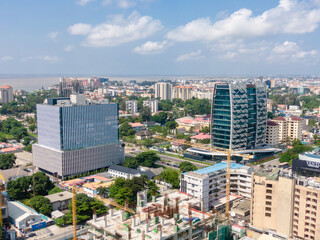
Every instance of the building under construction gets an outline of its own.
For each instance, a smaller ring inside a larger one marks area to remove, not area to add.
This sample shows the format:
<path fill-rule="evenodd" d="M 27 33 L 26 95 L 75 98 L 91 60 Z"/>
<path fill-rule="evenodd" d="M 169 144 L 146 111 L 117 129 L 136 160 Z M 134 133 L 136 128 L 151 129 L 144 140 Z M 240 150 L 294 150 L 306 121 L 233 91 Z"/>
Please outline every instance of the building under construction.
<path fill-rule="evenodd" d="M 162 240 L 203 239 L 208 239 L 208 232 L 214 230 L 214 226 L 217 222 L 216 214 L 205 213 L 198 210 L 200 204 L 199 200 L 183 193 L 177 191 L 158 198 L 153 197 L 152 201 L 148 203 L 146 191 L 138 194 L 136 214 L 132 215 L 122 210 L 110 209 L 107 215 L 98 217 L 94 214 L 93 219 L 87 223 L 91 226 L 90 232 L 97 239 L 144 239 Z"/>

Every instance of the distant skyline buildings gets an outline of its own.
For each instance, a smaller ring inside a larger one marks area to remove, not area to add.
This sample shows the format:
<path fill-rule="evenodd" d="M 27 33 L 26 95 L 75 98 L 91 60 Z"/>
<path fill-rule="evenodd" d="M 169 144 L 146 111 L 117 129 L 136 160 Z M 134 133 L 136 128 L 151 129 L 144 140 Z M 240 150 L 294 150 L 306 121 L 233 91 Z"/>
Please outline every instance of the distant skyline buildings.
<path fill-rule="evenodd" d="M 155 84 L 155 98 L 159 98 L 161 100 L 170 100 L 171 102 L 172 96 L 172 84 L 167 82 L 160 82 Z"/>
<path fill-rule="evenodd" d="M 0 103 L 6 103 L 10 102 L 14 100 L 13 95 L 13 89 L 12 87 L 8 85 L 3 85 L 5 86 L 0 86 Z"/>

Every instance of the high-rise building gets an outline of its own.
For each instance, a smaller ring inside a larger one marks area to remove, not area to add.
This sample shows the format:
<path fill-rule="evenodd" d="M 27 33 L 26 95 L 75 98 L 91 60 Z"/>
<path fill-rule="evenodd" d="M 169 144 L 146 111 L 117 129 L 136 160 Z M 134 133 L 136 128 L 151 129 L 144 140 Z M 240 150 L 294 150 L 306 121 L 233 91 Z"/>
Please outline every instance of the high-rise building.
<path fill-rule="evenodd" d="M 285 176 L 278 168 L 271 172 L 259 172 L 253 174 L 252 180 L 251 219 L 251 223 L 252 227 L 265 231 L 270 230 L 284 238 L 301 239 L 307 239 L 316 240 L 320 235 L 320 215 L 319 211 L 320 205 L 320 178 L 315 178 L 299 176 L 293 177 L 290 175 Z"/>
<path fill-rule="evenodd" d="M 87 102 L 84 95 L 71 95 L 71 98 L 60 98 L 48 99 L 46 104 L 37 104 L 37 117 L 38 143 L 33 145 L 33 164 L 43 170 L 63 178 L 69 176 L 107 167 L 124 162 L 124 147 L 119 143 L 118 128 L 118 105 L 114 103 L 108 104 L 105 102 Z"/>
<path fill-rule="evenodd" d="M 227 162 L 221 162 L 209 167 L 190 172 L 182 173 L 180 179 L 180 191 L 188 194 L 192 196 L 201 200 L 201 207 L 203 211 L 209 211 L 211 207 L 213 202 L 217 201 L 217 200 L 226 196 L 226 174 Z M 230 192 L 231 194 L 240 195 L 249 198 L 251 197 L 251 174 L 253 170 L 252 168 L 241 164 L 231 163 L 230 168 L 230 186 L 231 184 Z"/>
<path fill-rule="evenodd" d="M 176 99 L 183 99 L 181 100 L 185 101 L 192 98 L 192 87 L 190 86 L 174 86 L 172 90 L 172 99 L 178 98 Z"/>
<path fill-rule="evenodd" d="M 267 125 L 266 140 L 266 144 L 273 146 L 275 146 L 279 145 L 279 124 L 273 121 L 269 121 L 271 120 L 267 121 Z"/>
<path fill-rule="evenodd" d="M 13 97 L 13 91 L 12 87 L 8 85 L 5 85 L 0 87 L 0 103 L 6 103 L 10 102 L 14 100 Z"/>
<path fill-rule="evenodd" d="M 164 82 L 160 82 L 155 84 L 155 98 L 160 98 L 160 100 L 171 100 L 172 94 L 172 85 L 173 84 Z"/>
<path fill-rule="evenodd" d="M 214 89 L 213 104 L 212 143 L 215 147 L 236 150 L 253 149 L 264 145 L 266 140 L 267 118 L 267 102 L 266 89 L 265 85 L 257 82 L 248 84 L 242 83 L 232 84 L 230 83 L 216 84 Z"/>
<path fill-rule="evenodd" d="M 295 139 L 302 140 L 302 135 L 303 121 L 301 118 L 297 117 L 290 117 L 286 118 L 281 116 L 273 119 L 271 120 L 279 124 L 279 141 L 282 142 L 286 142 L 288 137 L 291 141 Z"/>
<path fill-rule="evenodd" d="M 151 111 L 151 113 L 156 113 L 158 110 L 158 101 L 157 99 L 153 100 L 149 99 L 148 100 L 144 100 L 143 102 L 143 106 L 149 107 Z"/>
<path fill-rule="evenodd" d="M 138 104 L 137 100 L 133 100 L 129 101 L 126 101 L 126 111 L 132 114 L 134 114 L 138 113 Z"/>

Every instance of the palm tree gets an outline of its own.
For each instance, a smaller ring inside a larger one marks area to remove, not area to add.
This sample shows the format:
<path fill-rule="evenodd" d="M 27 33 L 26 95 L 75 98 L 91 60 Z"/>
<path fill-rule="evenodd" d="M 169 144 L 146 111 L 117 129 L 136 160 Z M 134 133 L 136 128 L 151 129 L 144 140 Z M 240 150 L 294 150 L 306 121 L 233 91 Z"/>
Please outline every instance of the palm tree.
<path fill-rule="evenodd" d="M 102 197 L 107 198 L 108 196 L 108 188 L 106 187 L 101 186 L 97 188 L 97 194 Z"/>

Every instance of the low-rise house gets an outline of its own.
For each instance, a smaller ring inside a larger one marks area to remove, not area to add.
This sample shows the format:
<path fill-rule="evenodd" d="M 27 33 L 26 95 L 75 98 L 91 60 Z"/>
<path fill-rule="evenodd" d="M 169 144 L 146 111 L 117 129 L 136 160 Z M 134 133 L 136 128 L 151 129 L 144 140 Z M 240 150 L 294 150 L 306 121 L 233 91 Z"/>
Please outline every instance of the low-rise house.
<path fill-rule="evenodd" d="M 72 193 L 71 193 L 67 191 L 63 191 L 65 192 L 61 192 L 45 196 L 50 202 L 52 206 L 53 211 L 59 210 L 61 211 L 67 209 L 72 200 Z"/>
<path fill-rule="evenodd" d="M 8 214 L 10 222 L 17 228 L 20 229 L 30 228 L 29 227 L 42 221 L 41 215 L 37 213 L 33 210 L 16 201 L 9 201 L 8 204 Z"/>
<path fill-rule="evenodd" d="M 143 124 L 142 124 L 138 122 L 139 123 L 129 123 L 130 126 L 135 130 L 137 131 L 135 132 L 138 132 L 146 128 L 145 127 Z"/>
<path fill-rule="evenodd" d="M 121 177 L 127 179 L 131 179 L 134 177 L 139 177 L 143 175 L 145 175 L 150 179 L 154 177 L 156 175 L 151 171 L 150 170 L 144 171 L 138 170 L 118 165 L 113 165 L 109 167 L 108 172 L 114 177 Z"/>
<path fill-rule="evenodd" d="M 4 185 L 6 185 L 8 181 L 13 180 L 15 180 L 20 177 L 27 176 L 31 175 L 30 172 L 25 171 L 25 168 L 19 167 L 17 168 L 13 168 L 5 170 L 0 170 L 0 182 Z"/>
<path fill-rule="evenodd" d="M 185 144 L 176 142 L 172 142 L 171 144 L 171 148 L 174 152 L 175 151 L 179 152 L 184 150 L 185 148 Z"/>
<path fill-rule="evenodd" d="M 151 139 L 153 134 L 152 133 L 150 130 L 142 130 L 144 131 L 140 131 L 135 134 L 137 140 Z"/>
<path fill-rule="evenodd" d="M 208 134 L 204 133 L 201 133 L 197 135 L 191 137 L 191 142 L 193 143 L 198 141 L 207 140 L 205 139 L 209 139 L 212 137 Z"/>
<path fill-rule="evenodd" d="M 86 183 L 83 185 L 83 189 L 86 194 L 91 197 L 98 194 L 98 188 L 101 187 L 109 188 L 113 183 L 113 181 L 108 181 L 110 182 L 96 182 Z"/>

